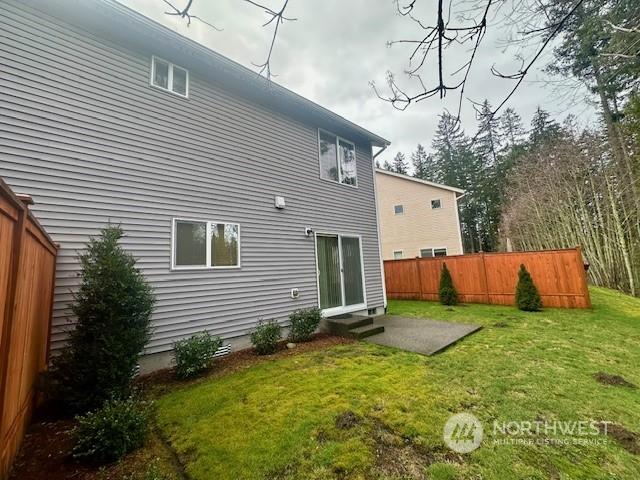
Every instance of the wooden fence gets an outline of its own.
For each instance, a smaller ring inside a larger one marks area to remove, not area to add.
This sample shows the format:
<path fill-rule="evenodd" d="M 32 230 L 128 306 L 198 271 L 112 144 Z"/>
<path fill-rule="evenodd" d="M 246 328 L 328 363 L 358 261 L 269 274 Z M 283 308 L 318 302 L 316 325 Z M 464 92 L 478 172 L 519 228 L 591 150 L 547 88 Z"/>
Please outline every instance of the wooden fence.
<path fill-rule="evenodd" d="M 38 374 L 47 367 L 57 247 L 28 210 L 28 205 L 13 194 L 5 182 L 0 179 L 0 316 L 0 408 L 0 479 L 6 478 L 25 432 L 36 400 L 35 384 Z"/>
<path fill-rule="evenodd" d="M 391 299 L 437 300 L 442 263 L 446 263 L 462 302 L 513 305 L 515 301 L 515 292 L 520 264 L 524 264 L 530 273 L 542 297 L 543 306 L 550 307 L 577 308 L 590 308 L 591 304 L 587 284 L 586 273 L 580 248 L 528 252 L 486 253 L 430 258 L 420 258 L 384 261 L 387 297 Z"/>

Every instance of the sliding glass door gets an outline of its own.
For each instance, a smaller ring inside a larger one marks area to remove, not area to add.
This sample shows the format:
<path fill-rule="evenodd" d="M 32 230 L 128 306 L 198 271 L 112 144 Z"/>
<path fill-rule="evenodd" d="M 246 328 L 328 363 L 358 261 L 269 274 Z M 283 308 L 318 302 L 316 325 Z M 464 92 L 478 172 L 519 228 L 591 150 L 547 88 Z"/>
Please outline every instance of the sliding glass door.
<path fill-rule="evenodd" d="M 355 236 L 346 236 L 334 234 L 317 234 L 316 239 L 316 247 L 319 295 L 320 308 L 329 314 L 345 313 L 365 308 L 365 292 L 360 238 Z"/>

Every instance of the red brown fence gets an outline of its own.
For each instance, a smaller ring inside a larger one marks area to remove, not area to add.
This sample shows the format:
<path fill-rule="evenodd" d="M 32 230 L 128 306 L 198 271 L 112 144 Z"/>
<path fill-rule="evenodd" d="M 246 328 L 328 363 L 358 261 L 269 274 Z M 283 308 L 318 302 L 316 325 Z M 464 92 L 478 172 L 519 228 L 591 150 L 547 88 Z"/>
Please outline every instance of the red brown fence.
<path fill-rule="evenodd" d="M 0 316 L 0 399 L 0 480 L 6 477 L 25 432 L 35 403 L 35 384 L 38 374 L 46 369 L 50 334 L 50 325 L 57 247 L 30 213 L 27 206 L 13 194 L 5 182 L 0 179 Z"/>
<path fill-rule="evenodd" d="M 513 305 L 515 301 L 515 292 L 520 264 L 524 264 L 530 273 L 542 297 L 543 306 L 550 307 L 577 308 L 590 308 L 591 304 L 587 284 L 586 274 L 580 248 L 529 252 L 486 253 L 430 258 L 421 258 L 384 261 L 387 297 L 391 299 L 437 300 L 442 263 L 446 263 L 462 302 Z"/>

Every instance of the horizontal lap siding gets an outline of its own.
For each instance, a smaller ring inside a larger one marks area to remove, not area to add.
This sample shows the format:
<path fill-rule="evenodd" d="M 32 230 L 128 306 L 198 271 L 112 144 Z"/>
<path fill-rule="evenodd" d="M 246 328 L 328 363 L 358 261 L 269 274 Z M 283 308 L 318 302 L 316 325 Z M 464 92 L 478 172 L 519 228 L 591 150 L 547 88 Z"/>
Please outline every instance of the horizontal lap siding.
<path fill-rule="evenodd" d="M 368 306 L 383 305 L 370 146 L 357 144 L 358 189 L 318 179 L 317 134 L 314 126 L 305 125 L 236 98 L 192 74 L 188 101 L 148 86 L 150 53 L 133 53 L 10 2 L 0 13 L 0 174 L 16 191 L 31 193 L 37 204 L 32 208 L 45 228 L 61 246 L 58 256 L 52 349 L 60 348 L 71 318 L 68 306 L 78 282 L 76 252 L 108 222 L 121 223 L 127 235 L 122 244 L 138 258 L 140 267 L 155 289 L 158 304 L 152 321 L 155 329 L 148 353 L 167 350 L 173 341 L 206 328 L 227 338 L 248 333 L 259 317 L 285 319 L 292 309 L 317 304 L 317 288 L 313 239 L 304 236 L 304 227 L 362 235 Z M 172 216 L 237 222 L 241 224 L 241 270 L 169 271 Z M 273 207 L 274 195 L 284 195 L 287 205 L 282 212 Z M 300 300 L 289 299 L 290 288 L 300 288 Z"/>

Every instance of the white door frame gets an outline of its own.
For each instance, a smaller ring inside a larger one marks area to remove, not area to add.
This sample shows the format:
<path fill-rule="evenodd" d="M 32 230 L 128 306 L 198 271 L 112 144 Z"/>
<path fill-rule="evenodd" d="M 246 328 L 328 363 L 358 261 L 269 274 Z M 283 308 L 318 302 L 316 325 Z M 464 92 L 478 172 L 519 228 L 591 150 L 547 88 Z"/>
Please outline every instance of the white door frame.
<path fill-rule="evenodd" d="M 364 271 L 364 262 L 362 240 L 362 236 L 355 234 L 344 234 L 333 232 L 315 232 L 314 236 L 315 250 L 316 272 L 317 290 L 318 306 L 320 307 L 321 302 L 319 277 L 320 273 L 317 255 L 318 255 L 317 240 L 317 236 L 324 236 L 337 237 L 338 241 L 338 249 L 340 268 L 341 296 L 341 306 L 323 309 L 322 314 L 326 317 L 349 313 L 366 309 L 367 301 L 366 287 Z M 361 273 L 363 292 L 363 303 L 352 305 L 345 305 L 346 294 L 345 290 L 344 271 L 342 252 L 342 237 L 351 238 L 357 238 L 359 242 Z"/>

